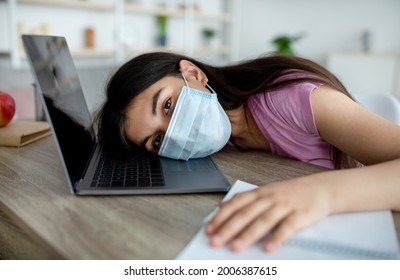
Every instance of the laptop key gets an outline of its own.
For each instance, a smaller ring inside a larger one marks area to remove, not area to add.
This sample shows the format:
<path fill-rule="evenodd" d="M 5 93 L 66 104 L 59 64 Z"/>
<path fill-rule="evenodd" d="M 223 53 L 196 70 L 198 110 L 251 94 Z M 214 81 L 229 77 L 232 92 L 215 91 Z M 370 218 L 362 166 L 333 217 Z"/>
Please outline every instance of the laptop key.
<path fill-rule="evenodd" d="M 100 182 L 103 183 L 110 183 L 111 182 L 111 178 L 103 178 L 102 177 L 98 178 L 98 180 L 99 184 Z"/>
<path fill-rule="evenodd" d="M 128 159 L 116 159 L 105 157 L 103 160 L 104 164 L 99 166 L 93 179 L 94 183 L 91 185 L 94 187 L 136 187 L 161 187 L 165 185 L 161 168 L 160 163 L 155 163 L 146 159 L 139 157 Z"/>
<path fill-rule="evenodd" d="M 123 187 L 124 185 L 123 181 L 114 181 L 111 183 L 111 187 Z"/>
<path fill-rule="evenodd" d="M 150 186 L 151 184 L 150 179 L 148 178 L 139 178 L 138 183 L 139 186 L 142 187 Z"/>
<path fill-rule="evenodd" d="M 125 183 L 125 187 L 137 187 L 138 185 L 138 181 L 136 180 L 126 180 Z"/>
<path fill-rule="evenodd" d="M 164 183 L 164 180 L 161 178 L 152 178 L 151 182 L 152 180 L 152 183 Z"/>
<path fill-rule="evenodd" d="M 161 187 L 165 185 L 166 184 L 162 181 L 163 182 L 152 182 L 152 187 Z"/>

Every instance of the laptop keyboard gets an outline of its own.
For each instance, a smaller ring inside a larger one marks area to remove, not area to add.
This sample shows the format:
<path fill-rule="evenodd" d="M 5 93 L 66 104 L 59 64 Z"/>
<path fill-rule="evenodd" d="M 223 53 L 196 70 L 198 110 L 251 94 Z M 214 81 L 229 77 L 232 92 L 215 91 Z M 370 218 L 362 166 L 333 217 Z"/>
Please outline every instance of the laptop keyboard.
<path fill-rule="evenodd" d="M 90 187 L 107 188 L 136 187 L 145 188 L 148 187 L 152 188 L 164 186 L 164 179 L 159 160 L 155 160 L 144 156 L 139 155 L 126 158 L 115 158 L 103 154 L 101 156 Z"/>

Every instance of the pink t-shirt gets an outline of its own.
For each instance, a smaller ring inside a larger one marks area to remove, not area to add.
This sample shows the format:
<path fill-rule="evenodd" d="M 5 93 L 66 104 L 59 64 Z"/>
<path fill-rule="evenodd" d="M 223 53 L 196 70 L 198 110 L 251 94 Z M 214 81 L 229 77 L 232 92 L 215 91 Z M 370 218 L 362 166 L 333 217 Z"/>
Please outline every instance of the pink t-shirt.
<path fill-rule="evenodd" d="M 269 143 L 272 153 L 282 156 L 296 159 L 313 164 L 329 168 L 334 168 L 334 165 L 330 157 L 331 145 L 321 138 L 319 134 L 315 123 L 310 99 L 312 91 L 321 85 L 313 82 L 299 82 L 280 89 L 253 95 L 248 98 L 248 107 L 254 118 L 260 130 Z"/>

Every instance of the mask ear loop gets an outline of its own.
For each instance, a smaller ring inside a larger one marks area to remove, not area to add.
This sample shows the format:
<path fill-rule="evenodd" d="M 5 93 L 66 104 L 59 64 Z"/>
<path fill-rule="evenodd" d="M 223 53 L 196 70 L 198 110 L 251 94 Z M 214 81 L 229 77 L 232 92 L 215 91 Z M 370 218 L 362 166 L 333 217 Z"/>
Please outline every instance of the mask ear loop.
<path fill-rule="evenodd" d="M 183 72 L 181 68 L 180 71 L 184 80 L 185 83 L 188 88 L 190 88 Z M 210 93 L 216 94 L 216 93 L 211 86 L 207 83 L 205 86 L 212 92 Z M 208 80 L 207 81 L 208 83 Z"/>
<path fill-rule="evenodd" d="M 190 88 L 184 74 L 181 68 L 180 71 L 184 80 L 185 83 L 188 88 Z"/>
<path fill-rule="evenodd" d="M 205 87 L 208 88 L 211 92 L 212 94 L 216 94 L 216 93 L 213 89 L 208 83 L 208 79 L 206 77 L 205 79 L 206 84 Z"/>
<path fill-rule="evenodd" d="M 213 89 L 209 84 L 206 84 L 206 87 L 213 93 L 211 94 L 216 94 L 216 93 Z"/>

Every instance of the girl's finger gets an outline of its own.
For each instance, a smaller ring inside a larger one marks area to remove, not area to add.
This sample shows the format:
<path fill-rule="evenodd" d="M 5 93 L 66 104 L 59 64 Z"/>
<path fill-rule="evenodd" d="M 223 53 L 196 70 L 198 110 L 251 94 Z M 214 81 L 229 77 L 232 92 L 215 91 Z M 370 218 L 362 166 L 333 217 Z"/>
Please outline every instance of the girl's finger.
<path fill-rule="evenodd" d="M 265 211 L 254 220 L 252 224 L 247 227 L 231 244 L 230 248 L 234 251 L 239 252 L 245 249 L 249 246 L 255 243 L 264 237 L 283 220 L 287 216 L 289 211 L 287 207 L 282 207 L 279 205 L 275 205 Z"/>
<path fill-rule="evenodd" d="M 287 218 L 283 220 L 273 233 L 271 237 L 265 243 L 263 247 L 264 251 L 270 252 L 274 251 L 293 235 L 297 231 L 302 228 L 310 224 L 310 222 L 306 222 L 303 215 L 296 213 L 291 214 Z"/>
<path fill-rule="evenodd" d="M 272 201 L 268 199 L 260 199 L 246 205 L 237 211 L 218 228 L 215 231 L 211 237 L 210 242 L 212 246 L 217 247 L 222 247 L 238 234 L 250 224 L 265 211 L 268 211 L 268 208 L 272 205 Z"/>
<path fill-rule="evenodd" d="M 206 234 L 210 235 L 215 233 L 218 228 L 237 211 L 237 210 L 254 201 L 258 197 L 254 191 L 248 191 L 250 192 L 245 192 L 237 194 L 231 199 L 221 203 L 220 208 L 216 214 L 213 217 L 207 224 L 205 228 Z"/>

